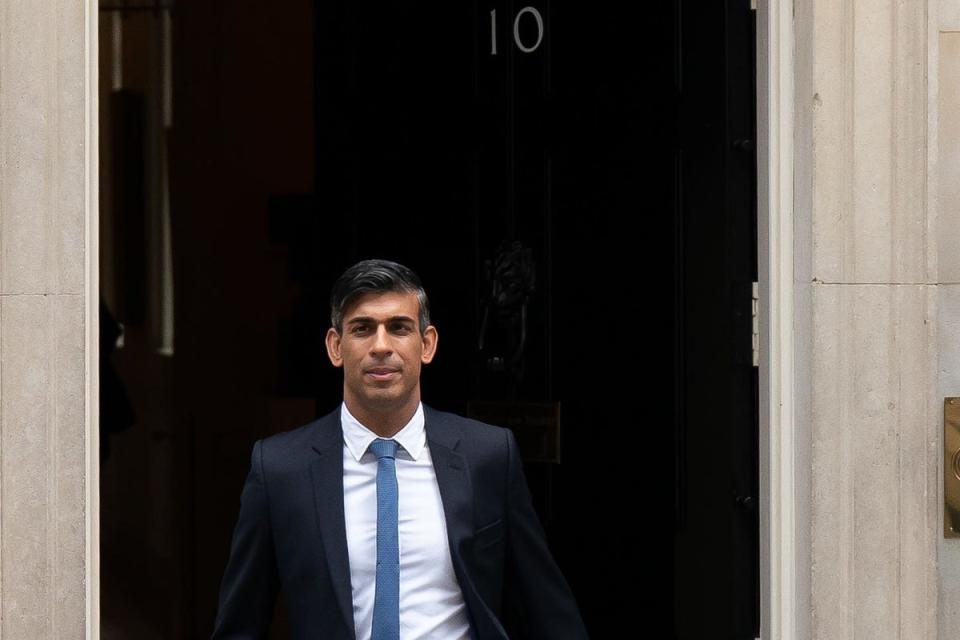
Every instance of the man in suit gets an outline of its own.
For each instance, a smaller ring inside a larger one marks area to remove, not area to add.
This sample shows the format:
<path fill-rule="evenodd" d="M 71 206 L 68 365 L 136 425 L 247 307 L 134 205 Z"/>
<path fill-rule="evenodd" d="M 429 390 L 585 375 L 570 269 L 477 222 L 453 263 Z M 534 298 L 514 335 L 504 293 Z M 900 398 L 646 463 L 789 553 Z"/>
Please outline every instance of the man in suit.
<path fill-rule="evenodd" d="M 525 636 L 557 640 L 588 637 L 569 586 L 552 558 L 527 487 L 517 444 L 511 431 L 434 409 L 420 402 L 420 370 L 435 356 L 439 334 L 430 322 L 428 300 L 418 277 L 405 266 L 385 260 L 365 260 L 351 267 L 336 281 L 331 294 L 331 325 L 325 340 L 330 363 L 344 371 L 343 403 L 331 413 L 300 428 L 256 441 L 221 588 L 213 639 L 267 638 L 277 593 L 282 590 L 294 639 L 331 640 L 488 640 L 508 638 L 503 616 L 510 607 Z"/>

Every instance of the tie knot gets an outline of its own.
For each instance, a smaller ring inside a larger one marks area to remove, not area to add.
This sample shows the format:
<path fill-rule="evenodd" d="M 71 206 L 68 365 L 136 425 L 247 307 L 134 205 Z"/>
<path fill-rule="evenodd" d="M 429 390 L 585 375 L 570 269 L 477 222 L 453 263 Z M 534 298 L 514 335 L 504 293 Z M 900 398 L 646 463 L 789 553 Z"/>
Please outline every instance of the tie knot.
<path fill-rule="evenodd" d="M 395 458 L 398 445 L 397 441 L 390 439 L 384 439 L 378 438 L 371 443 L 369 449 L 376 455 L 378 459 L 389 458 Z"/>

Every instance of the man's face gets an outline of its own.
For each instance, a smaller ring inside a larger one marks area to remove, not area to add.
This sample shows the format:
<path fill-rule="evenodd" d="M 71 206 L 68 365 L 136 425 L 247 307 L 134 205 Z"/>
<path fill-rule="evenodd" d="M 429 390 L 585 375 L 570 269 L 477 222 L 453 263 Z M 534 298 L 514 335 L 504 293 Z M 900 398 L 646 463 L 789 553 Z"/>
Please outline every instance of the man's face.
<path fill-rule="evenodd" d="M 419 329 L 419 301 L 416 294 L 403 292 L 374 292 L 360 295 L 345 308 L 342 335 L 332 328 L 328 330 L 326 341 L 328 355 L 334 367 L 344 367 L 344 398 L 351 411 L 377 413 L 412 410 L 420 400 L 419 382 L 421 366 L 432 361 L 436 348 L 437 332 L 431 324 L 421 336 Z"/>

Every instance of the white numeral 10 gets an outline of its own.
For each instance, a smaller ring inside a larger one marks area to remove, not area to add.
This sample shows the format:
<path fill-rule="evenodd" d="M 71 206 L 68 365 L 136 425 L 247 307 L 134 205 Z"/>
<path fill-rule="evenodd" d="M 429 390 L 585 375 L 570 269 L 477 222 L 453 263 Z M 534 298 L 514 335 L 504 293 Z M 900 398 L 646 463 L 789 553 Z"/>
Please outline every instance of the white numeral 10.
<path fill-rule="evenodd" d="M 526 53 L 530 53 L 536 50 L 542 41 L 544 30 L 543 20 L 538 10 L 530 6 L 526 6 L 517 13 L 513 25 L 513 31 L 514 41 L 518 49 Z M 530 14 L 536 22 L 537 26 L 537 39 L 530 47 L 521 42 L 519 31 L 519 24 L 521 19 L 524 14 Z M 491 22 L 491 55 L 497 55 L 496 16 L 496 9 L 490 10 Z"/>

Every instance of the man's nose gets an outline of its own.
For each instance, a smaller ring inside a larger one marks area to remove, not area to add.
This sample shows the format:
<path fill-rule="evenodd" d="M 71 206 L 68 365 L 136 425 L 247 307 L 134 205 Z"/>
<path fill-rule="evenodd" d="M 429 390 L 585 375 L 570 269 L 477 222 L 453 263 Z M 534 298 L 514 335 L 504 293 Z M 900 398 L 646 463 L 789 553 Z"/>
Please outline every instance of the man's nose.
<path fill-rule="evenodd" d="M 377 327 L 375 338 L 372 345 L 371 350 L 378 353 L 387 352 L 391 351 L 392 349 L 389 338 L 389 334 L 386 327 L 382 325 Z"/>

